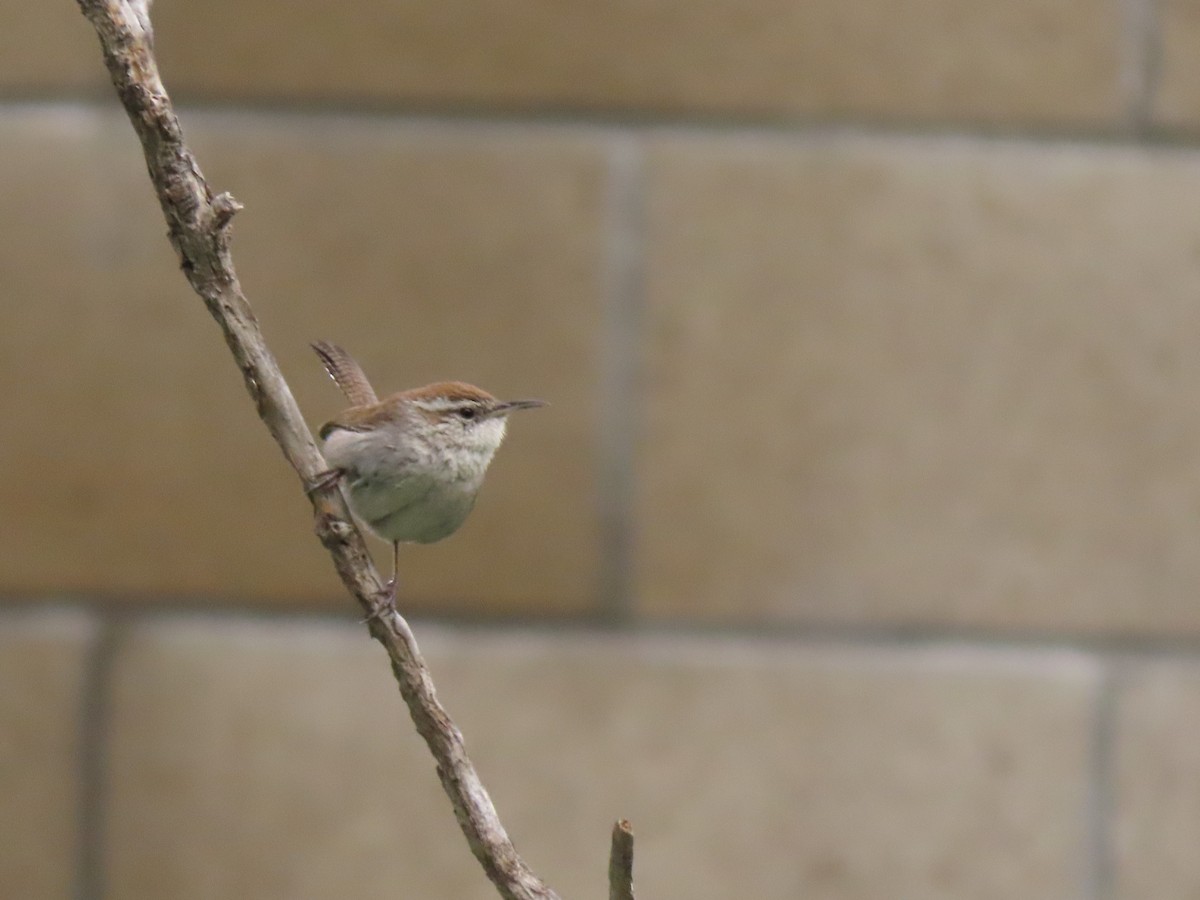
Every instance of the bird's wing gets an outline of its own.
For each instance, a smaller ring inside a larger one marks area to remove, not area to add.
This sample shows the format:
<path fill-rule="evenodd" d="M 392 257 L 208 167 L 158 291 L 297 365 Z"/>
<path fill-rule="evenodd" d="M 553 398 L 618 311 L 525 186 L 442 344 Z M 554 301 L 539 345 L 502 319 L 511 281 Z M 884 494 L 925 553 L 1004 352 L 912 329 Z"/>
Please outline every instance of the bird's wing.
<path fill-rule="evenodd" d="M 350 407 L 322 426 L 319 433 L 322 439 L 326 439 L 333 430 L 340 430 L 355 432 L 370 432 L 397 421 L 396 405 L 399 401 L 398 395 L 394 395 L 381 402 L 376 402 L 368 405 Z"/>

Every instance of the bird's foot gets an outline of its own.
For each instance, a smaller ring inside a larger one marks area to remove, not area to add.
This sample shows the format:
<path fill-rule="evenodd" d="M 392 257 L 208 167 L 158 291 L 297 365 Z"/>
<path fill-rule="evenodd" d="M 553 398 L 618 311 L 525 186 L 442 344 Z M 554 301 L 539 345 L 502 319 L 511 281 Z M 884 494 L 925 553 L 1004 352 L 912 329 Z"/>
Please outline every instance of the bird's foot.
<path fill-rule="evenodd" d="M 382 591 L 373 598 L 369 614 L 360 622 L 364 625 L 374 620 L 382 620 L 386 617 L 397 613 L 395 579 L 393 578 L 387 583 Z"/>
<path fill-rule="evenodd" d="M 329 469 L 316 475 L 305 487 L 306 493 L 310 496 L 335 484 L 342 477 L 343 473 L 340 469 Z"/>

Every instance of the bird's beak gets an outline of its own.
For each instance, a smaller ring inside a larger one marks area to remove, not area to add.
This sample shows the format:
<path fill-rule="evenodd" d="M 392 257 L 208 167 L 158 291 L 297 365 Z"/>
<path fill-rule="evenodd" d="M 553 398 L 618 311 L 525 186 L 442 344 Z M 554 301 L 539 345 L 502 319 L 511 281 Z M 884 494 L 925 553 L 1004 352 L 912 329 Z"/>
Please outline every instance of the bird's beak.
<path fill-rule="evenodd" d="M 543 407 L 549 405 L 546 401 L 535 399 L 524 399 L 499 403 L 492 411 L 491 415 L 506 415 L 517 410 Z"/>

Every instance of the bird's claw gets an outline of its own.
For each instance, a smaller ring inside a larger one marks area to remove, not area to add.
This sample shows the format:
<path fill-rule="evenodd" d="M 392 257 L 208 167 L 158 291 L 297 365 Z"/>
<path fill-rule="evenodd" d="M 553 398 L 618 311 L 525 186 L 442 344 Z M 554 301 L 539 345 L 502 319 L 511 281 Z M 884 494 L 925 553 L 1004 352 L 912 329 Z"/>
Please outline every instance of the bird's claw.
<path fill-rule="evenodd" d="M 387 583 L 382 591 L 372 601 L 369 614 L 360 623 L 367 624 L 374 620 L 382 621 L 386 617 L 397 613 L 395 587 L 395 579 L 393 578 Z"/>
<path fill-rule="evenodd" d="M 306 484 L 305 489 L 306 493 L 310 496 L 335 484 L 342 477 L 343 473 L 340 469 L 329 469 L 316 475 L 313 479 Z"/>

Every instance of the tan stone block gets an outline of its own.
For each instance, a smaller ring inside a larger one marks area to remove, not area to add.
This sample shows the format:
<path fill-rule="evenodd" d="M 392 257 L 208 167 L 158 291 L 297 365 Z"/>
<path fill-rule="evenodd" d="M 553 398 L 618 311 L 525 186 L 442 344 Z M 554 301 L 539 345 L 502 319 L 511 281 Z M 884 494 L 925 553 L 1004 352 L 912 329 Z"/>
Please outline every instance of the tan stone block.
<path fill-rule="evenodd" d="M 800 141 L 662 140 L 654 146 L 649 176 L 647 394 L 639 475 L 639 595 L 654 616 L 1160 632 L 1199 628 L 1200 430 L 1191 411 L 1200 388 L 1200 362 L 1191 345 L 1200 323 L 1193 287 L 1200 276 L 1200 209 L 1190 198 L 1200 186 L 1200 161 L 1183 153 L 1134 149 L 828 137 Z"/>
<path fill-rule="evenodd" d="M 1112 896 L 1118 900 L 1195 896 L 1200 890 L 1200 863 L 1194 850 L 1200 837 L 1200 797 L 1195 790 L 1196 774 L 1200 769 L 1200 736 L 1194 724 L 1200 720 L 1200 668 L 1190 664 L 1159 663 L 1130 670 L 1121 682 L 1117 697 L 1114 755 L 1116 788 L 1113 839 L 1115 887 Z"/>
<path fill-rule="evenodd" d="M 262 126 L 249 119 L 188 115 L 184 122 L 216 187 L 233 191 L 248 206 L 236 225 L 235 252 L 246 291 L 314 428 L 344 405 L 307 345 L 318 336 L 337 340 L 358 354 L 382 391 L 449 377 L 476 381 L 499 395 L 545 396 L 552 408 L 518 417 L 467 526 L 443 546 L 415 549 L 405 559 L 404 587 L 412 604 L 542 612 L 583 607 L 591 600 L 596 576 L 594 415 L 602 283 L 606 161 L 590 141 L 482 129 L 390 128 L 315 117 Z M 16 545 L 0 565 L 9 590 L 76 590 L 114 595 L 193 595 L 308 602 L 342 596 L 325 553 L 312 538 L 309 505 L 254 412 L 219 334 L 177 271 L 129 126 L 115 117 L 78 123 L 32 112 L 7 128 L 15 202 L 0 219 L 0 236 L 13 239 L 14 296 L 39 299 L 0 310 L 5 353 L 0 364 L 9 382 L 27 384 L 7 413 L 8 439 L 0 449 L 0 506 Z"/>
<path fill-rule="evenodd" d="M 1197 86 L 1200 77 L 1200 8 L 1187 0 L 1160 0 L 1155 6 L 1158 17 L 1157 32 L 1161 45 L 1158 64 L 1160 68 L 1157 87 L 1153 100 L 1153 111 L 1156 122 L 1174 128 L 1193 130 L 1200 128 L 1200 90 Z"/>
<path fill-rule="evenodd" d="M 33 94 L 65 89 L 98 94 L 111 87 L 95 33 L 75 2 L 46 2 L 26 3 L 19 0 L 0 0 L 0 21 L 5 25 L 0 30 L 0 93 Z"/>
<path fill-rule="evenodd" d="M 566 897 L 602 894 L 609 826 L 618 815 L 631 817 L 638 835 L 637 877 L 644 896 L 731 897 L 1049 897 L 1078 895 L 1083 864 L 1088 750 L 1096 672 L 1082 659 L 1055 653 L 996 655 L 965 650 L 847 651 L 709 641 L 475 634 L 419 629 L 442 698 L 457 721 L 512 837 L 531 865 Z M 108 872 L 113 895 L 125 897 L 318 896 L 412 897 L 487 898 L 494 895 L 459 836 L 429 759 L 408 725 L 383 655 L 357 630 L 316 624 L 180 622 L 137 628 L 122 643 L 115 672 Z"/>
<path fill-rule="evenodd" d="M 7 612 L 0 615 L 0 798 L 0 895 L 16 898 L 68 898 L 74 895 L 80 821 L 80 724 L 86 660 L 94 634 L 86 617 L 62 612 Z"/>
<path fill-rule="evenodd" d="M 1118 5 L 1062 0 L 1024 0 L 992 5 L 959 0 L 921 0 L 909 3 L 772 0 L 644 3 L 637 0 L 598 3 L 575 0 L 517 10 L 513 5 L 433 2 L 339 6 L 316 2 L 166 4 L 155 10 L 165 71 L 177 89 L 207 97 L 288 97 L 412 103 L 431 106 L 576 108 L 783 118 L 802 115 L 970 121 L 991 123 L 1112 124 L 1123 111 L 1120 78 L 1121 10 Z"/>
<path fill-rule="evenodd" d="M 288 590 L 335 591 L 333 577 L 321 574 L 321 550 L 313 544 L 305 503 L 255 416 L 215 327 L 180 275 L 129 124 L 116 114 L 102 115 L 76 110 L 30 111 L 3 119 L 7 194 L 12 200 L 0 218 L 0 236 L 12 251 L 0 261 L 0 275 L 16 301 L 0 308 L 4 379 L 22 388 L 8 398 L 6 439 L 0 447 L 0 508 L 8 545 L 0 563 L 7 592 L 67 591 L 114 596 L 157 594 L 286 595 Z"/>

